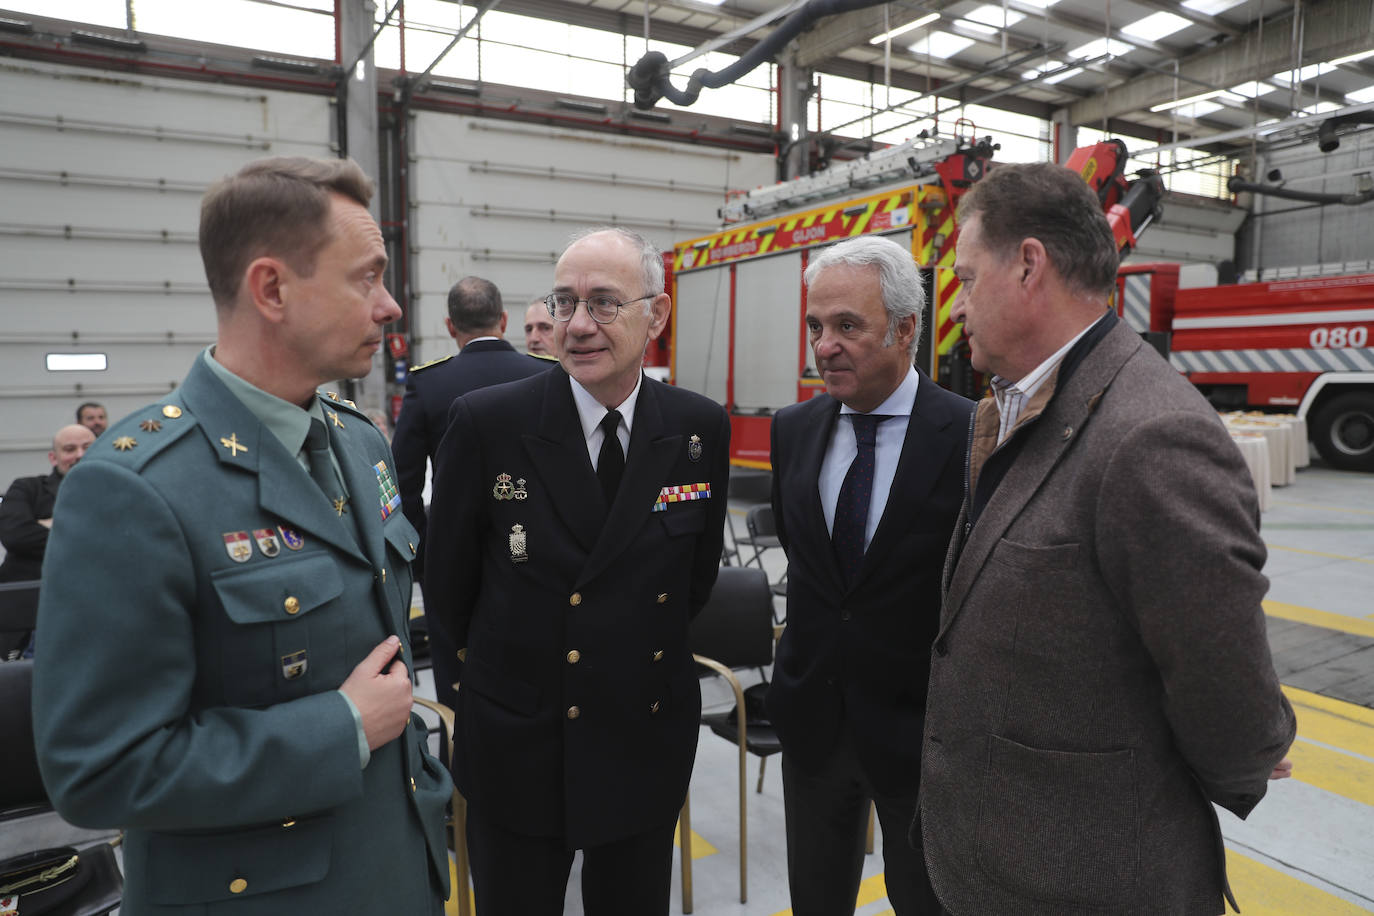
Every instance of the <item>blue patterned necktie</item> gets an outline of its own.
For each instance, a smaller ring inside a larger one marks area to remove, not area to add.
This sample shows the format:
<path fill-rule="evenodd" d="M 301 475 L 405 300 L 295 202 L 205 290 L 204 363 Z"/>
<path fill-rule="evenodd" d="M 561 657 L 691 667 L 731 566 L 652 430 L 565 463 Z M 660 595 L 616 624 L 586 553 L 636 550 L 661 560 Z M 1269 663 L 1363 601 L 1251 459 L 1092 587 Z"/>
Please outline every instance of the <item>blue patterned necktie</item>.
<path fill-rule="evenodd" d="M 837 500 L 832 529 L 832 542 L 846 585 L 851 585 L 856 578 L 862 563 L 865 547 L 864 541 L 872 494 L 875 462 L 876 429 L 878 424 L 889 416 L 854 413 L 848 415 L 852 421 L 857 447 L 857 453 L 846 474 Z"/>

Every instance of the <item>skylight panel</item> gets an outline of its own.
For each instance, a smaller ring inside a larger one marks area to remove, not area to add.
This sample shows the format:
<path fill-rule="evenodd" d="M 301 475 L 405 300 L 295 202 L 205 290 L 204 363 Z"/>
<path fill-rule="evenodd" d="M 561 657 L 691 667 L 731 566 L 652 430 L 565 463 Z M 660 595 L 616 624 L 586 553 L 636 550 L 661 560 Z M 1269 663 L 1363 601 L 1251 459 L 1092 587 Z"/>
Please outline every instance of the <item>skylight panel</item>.
<path fill-rule="evenodd" d="M 1166 11 L 1159 11 L 1122 27 L 1121 32 L 1149 41 L 1155 41 L 1185 28 L 1192 24 L 1187 19 Z"/>
<path fill-rule="evenodd" d="M 1233 94 L 1241 96 L 1247 99 L 1252 99 L 1276 90 L 1278 88 L 1266 81 L 1254 80 L 1231 87 L 1228 91 Z"/>
<path fill-rule="evenodd" d="M 974 44 L 973 40 L 941 31 L 935 31 L 928 34 L 925 39 L 919 41 L 909 46 L 911 51 L 918 54 L 927 54 L 932 57 L 946 59 L 956 54 Z"/>
<path fill-rule="evenodd" d="M 961 18 L 968 21 L 969 27 L 988 34 L 994 34 L 1005 26 L 1010 26 L 1024 19 L 1024 14 L 1009 9 L 1005 10 L 1004 20 L 1004 9 L 999 5 L 983 4 Z"/>
<path fill-rule="evenodd" d="M 1241 4 L 1246 0 L 1185 0 L 1181 5 L 1185 8 L 1207 15 L 1216 15 Z"/>
<path fill-rule="evenodd" d="M 1020 0 L 1025 5 L 1035 7 L 1041 9 L 1046 9 L 1054 5 L 1059 0 Z"/>
<path fill-rule="evenodd" d="M 1043 82 L 1047 84 L 1055 84 L 1072 78 L 1084 72 L 1081 67 L 1076 67 L 1061 73 L 1044 78 Z"/>
<path fill-rule="evenodd" d="M 882 44 L 891 39 L 926 25 L 939 19 L 940 13 L 931 13 L 870 39 L 870 44 Z"/>
<path fill-rule="evenodd" d="M 1076 59 L 1098 57 L 1107 54 L 1117 57 L 1123 56 L 1135 49 L 1130 45 L 1113 39 L 1099 38 L 1068 52 L 1070 57 Z"/>
<path fill-rule="evenodd" d="M 1374 84 L 1345 94 L 1346 98 L 1354 102 L 1361 104 L 1369 102 L 1374 102 Z"/>
<path fill-rule="evenodd" d="M 1331 71 L 1330 65 L 1322 62 L 1305 66 L 1296 71 L 1284 71 L 1274 74 L 1271 79 L 1286 86 L 1292 82 L 1296 73 L 1296 82 L 1305 82 L 1316 78 L 1323 73 Z"/>
<path fill-rule="evenodd" d="M 1210 101 L 1198 101 L 1188 105 L 1177 107 L 1171 110 L 1180 117 L 1196 119 L 1219 110 L 1224 106 Z"/>
<path fill-rule="evenodd" d="M 1328 64 L 1333 67 L 1356 62 L 1374 56 L 1374 50 L 1369 50 L 1329 61 Z"/>

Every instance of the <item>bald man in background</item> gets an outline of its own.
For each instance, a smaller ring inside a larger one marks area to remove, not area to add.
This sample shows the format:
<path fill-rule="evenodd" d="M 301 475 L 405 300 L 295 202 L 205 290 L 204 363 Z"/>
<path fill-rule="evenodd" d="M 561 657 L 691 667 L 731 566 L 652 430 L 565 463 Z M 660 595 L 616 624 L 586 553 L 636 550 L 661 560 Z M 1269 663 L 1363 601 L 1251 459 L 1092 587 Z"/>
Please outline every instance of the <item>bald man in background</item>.
<path fill-rule="evenodd" d="M 0 566 L 0 583 L 40 579 L 43 559 L 53 521 L 53 511 L 59 488 L 67 473 L 84 456 L 96 435 L 84 425 L 73 424 L 61 428 L 54 436 L 48 457 L 53 470 L 45 475 L 18 478 L 11 485 L 0 504 L 0 542 L 6 550 L 4 561 Z"/>

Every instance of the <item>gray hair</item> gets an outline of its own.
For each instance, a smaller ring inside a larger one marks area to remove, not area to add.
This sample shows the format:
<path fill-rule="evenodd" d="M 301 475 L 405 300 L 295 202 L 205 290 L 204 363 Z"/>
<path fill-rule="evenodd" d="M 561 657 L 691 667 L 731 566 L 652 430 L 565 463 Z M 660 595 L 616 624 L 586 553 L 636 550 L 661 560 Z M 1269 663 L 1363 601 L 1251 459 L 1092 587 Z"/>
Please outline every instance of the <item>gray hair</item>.
<path fill-rule="evenodd" d="M 581 230 L 573 234 L 559 255 L 559 260 L 575 244 L 592 236 L 604 233 L 614 233 L 638 250 L 645 296 L 656 297 L 665 291 L 665 275 L 662 252 L 656 245 L 640 234 L 626 228 L 614 226 L 598 226 Z M 650 315 L 652 311 L 652 297 L 643 302 L 645 315 Z"/>
<path fill-rule="evenodd" d="M 825 249 L 810 262 L 804 274 L 804 282 L 809 288 L 824 269 L 839 265 L 857 268 L 872 266 L 877 268 L 884 308 L 887 314 L 887 331 L 883 341 L 884 346 L 893 346 L 897 324 L 909 316 L 915 316 L 915 331 L 908 349 L 913 356 L 922 334 L 926 294 L 913 257 L 909 251 L 890 239 L 881 236 L 865 235 L 844 241 Z"/>

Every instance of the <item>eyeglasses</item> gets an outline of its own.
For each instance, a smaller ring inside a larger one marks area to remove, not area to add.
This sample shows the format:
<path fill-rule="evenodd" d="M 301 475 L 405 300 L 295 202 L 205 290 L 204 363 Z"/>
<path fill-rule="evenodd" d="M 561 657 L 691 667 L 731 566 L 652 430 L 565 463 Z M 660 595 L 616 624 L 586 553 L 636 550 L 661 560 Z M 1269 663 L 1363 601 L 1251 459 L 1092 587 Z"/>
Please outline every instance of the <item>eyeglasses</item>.
<path fill-rule="evenodd" d="M 653 294 L 622 302 L 609 295 L 601 294 L 580 298 L 564 293 L 552 293 L 543 300 L 553 319 L 562 322 L 567 322 L 571 320 L 579 303 L 585 302 L 589 316 L 599 324 L 607 324 L 614 321 L 623 307 L 643 300 L 655 298 Z"/>

